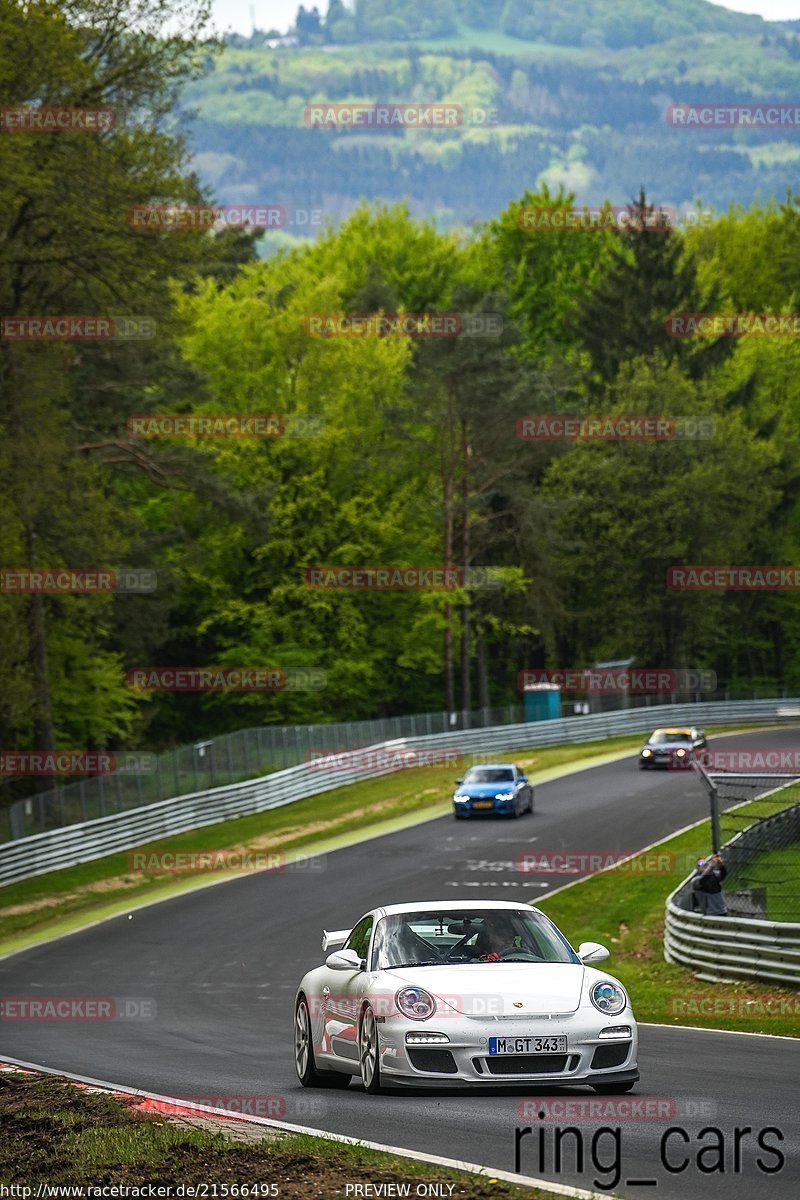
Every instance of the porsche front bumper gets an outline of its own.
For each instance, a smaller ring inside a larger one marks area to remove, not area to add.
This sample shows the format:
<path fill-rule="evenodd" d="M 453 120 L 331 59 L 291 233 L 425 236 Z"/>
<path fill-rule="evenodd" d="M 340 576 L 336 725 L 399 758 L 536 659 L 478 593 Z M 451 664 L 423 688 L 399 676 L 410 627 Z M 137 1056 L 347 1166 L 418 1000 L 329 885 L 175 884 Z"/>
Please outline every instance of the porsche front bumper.
<path fill-rule="evenodd" d="M 388 1017 L 378 1023 L 382 1080 L 388 1085 L 403 1084 L 419 1087 L 431 1086 L 502 1085 L 536 1082 L 543 1085 L 570 1085 L 622 1082 L 638 1079 L 636 1025 L 629 1010 L 612 1018 L 599 1015 L 597 1021 L 583 1008 L 565 1019 L 506 1019 L 479 1021 L 457 1015 L 439 1021 L 440 1013 L 423 1023 Z M 534 1038 L 566 1037 L 566 1052 L 510 1055 L 490 1055 L 489 1038 L 495 1037 Z M 423 1044 L 409 1044 L 407 1035 L 435 1033 L 447 1037 L 447 1041 Z M 600 1036 L 601 1030 L 620 1025 L 630 1026 L 630 1036 Z"/>

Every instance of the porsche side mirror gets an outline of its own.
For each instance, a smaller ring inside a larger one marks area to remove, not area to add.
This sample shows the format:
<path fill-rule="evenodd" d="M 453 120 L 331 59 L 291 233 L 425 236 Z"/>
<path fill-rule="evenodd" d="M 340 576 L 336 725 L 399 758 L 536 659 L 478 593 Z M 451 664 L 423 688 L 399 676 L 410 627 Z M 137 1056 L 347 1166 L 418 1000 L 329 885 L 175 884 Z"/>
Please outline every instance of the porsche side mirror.
<path fill-rule="evenodd" d="M 584 964 L 593 964 L 602 962 L 608 959 L 610 956 L 609 950 L 601 944 L 594 942 L 584 942 L 579 945 L 577 953 L 579 957 Z"/>
<path fill-rule="evenodd" d="M 351 971 L 355 971 L 363 969 L 363 961 L 357 953 L 351 949 L 343 949 L 334 952 L 329 955 L 326 960 L 326 965 L 330 970 Z"/>

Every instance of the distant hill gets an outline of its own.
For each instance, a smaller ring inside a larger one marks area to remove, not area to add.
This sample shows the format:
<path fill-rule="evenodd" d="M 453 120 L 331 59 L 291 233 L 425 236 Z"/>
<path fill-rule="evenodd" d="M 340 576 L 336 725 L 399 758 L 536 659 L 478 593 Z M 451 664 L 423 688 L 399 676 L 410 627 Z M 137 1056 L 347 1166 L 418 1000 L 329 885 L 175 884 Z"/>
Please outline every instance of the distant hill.
<path fill-rule="evenodd" d="M 322 20 L 311 8 L 300 7 L 296 31 L 310 40 L 319 35 L 335 44 L 452 36 L 466 26 L 480 34 L 493 30 L 521 40 L 566 45 L 604 44 L 613 49 L 657 43 L 666 39 L 702 33 L 760 33 L 764 23 L 761 18 L 732 12 L 702 0 L 627 0 L 495 0 L 397 0 L 360 0 L 346 4 L 333 0 Z"/>
<path fill-rule="evenodd" d="M 310 8 L 301 9 L 290 43 L 270 48 L 266 33 L 232 37 L 212 73 L 190 90 L 198 171 L 222 202 L 282 204 L 289 214 L 284 236 L 314 232 L 313 219 L 291 225 L 293 212 L 316 213 L 337 221 L 362 199 L 406 200 L 413 211 L 449 225 L 468 225 L 492 217 L 512 199 L 540 183 L 570 188 L 580 203 L 625 202 L 643 185 L 654 201 L 686 210 L 698 199 L 717 208 L 783 195 L 796 178 L 800 149 L 800 128 L 777 130 L 718 129 L 684 131 L 668 127 L 664 114 L 670 102 L 800 102 L 800 22 L 770 23 L 698 0 L 493 0 L 358 0 L 353 11 L 334 0 L 323 22 Z M 307 128 L 305 106 L 327 102 L 444 102 L 461 105 L 465 123 L 456 129 L 381 131 Z"/>

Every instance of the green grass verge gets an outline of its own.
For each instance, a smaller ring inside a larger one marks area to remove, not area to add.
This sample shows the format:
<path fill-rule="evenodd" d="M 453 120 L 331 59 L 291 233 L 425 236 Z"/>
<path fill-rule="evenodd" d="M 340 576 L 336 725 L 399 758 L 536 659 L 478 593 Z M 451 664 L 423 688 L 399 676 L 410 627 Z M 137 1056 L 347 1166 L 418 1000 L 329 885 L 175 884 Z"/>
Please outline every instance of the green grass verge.
<path fill-rule="evenodd" d="M 0 1179 L 36 1189 L 38 1185 L 80 1186 L 110 1184 L 135 1187 L 149 1184 L 204 1186 L 206 1197 L 263 1197 L 277 1194 L 282 1200 L 311 1200 L 344 1195 L 346 1183 L 410 1183 L 412 1195 L 420 1182 L 453 1184 L 452 1197 L 546 1200 L 553 1193 L 518 1187 L 496 1179 L 459 1172 L 356 1146 L 343 1145 L 307 1135 L 282 1135 L 262 1127 L 263 1137 L 246 1144 L 205 1128 L 189 1128 L 165 1118 L 139 1113 L 127 1103 L 105 1094 L 91 1094 L 56 1078 L 7 1074 L 0 1076 Z M 213 1125 L 235 1135 L 241 1124 L 230 1121 Z"/>
<path fill-rule="evenodd" d="M 0 954 L 10 952 L 32 942 L 133 907 L 144 902 L 176 894 L 220 877 L 220 872 L 161 874 L 149 874 L 131 869 L 133 853 L 163 851 L 189 853 L 226 849 L 245 849 L 266 854 L 320 854 L 363 837 L 373 836 L 449 813 L 456 769 L 448 767 L 406 770 L 337 789 L 275 809 L 214 824 L 70 868 L 55 871 L 0 888 Z M 535 784 L 563 772 L 601 763 L 638 748 L 643 737 L 636 735 L 599 741 L 503 753 L 503 757 L 520 763 Z"/>
<path fill-rule="evenodd" d="M 232 848 L 287 855 L 319 854 L 448 813 L 456 771 L 452 768 L 422 768 L 404 771 L 347 786 L 271 810 L 218 823 L 72 867 L 51 872 L 0 888 L 0 956 L 151 901 L 176 895 L 232 873 L 155 875 L 132 870 L 132 856 L 136 851 L 194 853 Z M 598 765 L 637 750 L 644 737 L 637 735 L 504 753 L 503 757 L 521 764 L 535 784 L 586 767 Z M 464 761 L 487 761 L 486 753 Z M 731 730 L 709 728 L 709 734 Z M 739 730 L 762 728 L 756 724 Z"/>
<path fill-rule="evenodd" d="M 755 858 L 736 875 L 736 886 L 744 888 L 767 888 L 767 919 L 775 921 L 800 922 L 800 846 L 795 844 L 764 853 Z"/>
<path fill-rule="evenodd" d="M 566 932 L 575 946 L 584 940 L 598 940 L 611 949 L 609 970 L 629 989 L 637 1021 L 799 1036 L 797 1011 L 800 1001 L 797 992 L 756 982 L 707 983 L 663 959 L 665 899 L 690 872 L 693 860 L 710 849 L 710 821 L 702 824 L 658 844 L 658 855 L 675 855 L 676 870 L 661 874 L 636 868 L 637 861 L 592 876 L 551 895 L 538 898 L 536 902 Z M 740 811 L 757 820 L 785 806 L 776 798 L 759 799 Z"/>

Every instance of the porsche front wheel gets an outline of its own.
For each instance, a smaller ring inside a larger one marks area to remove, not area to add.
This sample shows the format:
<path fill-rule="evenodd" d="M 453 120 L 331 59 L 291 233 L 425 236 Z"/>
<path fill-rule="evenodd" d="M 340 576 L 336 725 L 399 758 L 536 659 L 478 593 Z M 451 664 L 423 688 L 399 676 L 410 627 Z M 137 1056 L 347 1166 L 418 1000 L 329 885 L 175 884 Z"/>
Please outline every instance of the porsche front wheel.
<path fill-rule="evenodd" d="M 362 1015 L 359 1030 L 358 1046 L 362 1080 L 365 1091 L 370 1094 L 378 1093 L 381 1089 L 380 1068 L 380 1054 L 378 1036 L 378 1029 L 373 1010 L 367 1005 Z"/>
<path fill-rule="evenodd" d="M 297 1074 L 302 1087 L 320 1087 L 343 1088 L 348 1086 L 351 1076 L 345 1073 L 318 1070 L 314 1059 L 312 1026 L 307 1001 L 302 995 L 297 1004 L 295 1019 L 295 1060 Z"/>

